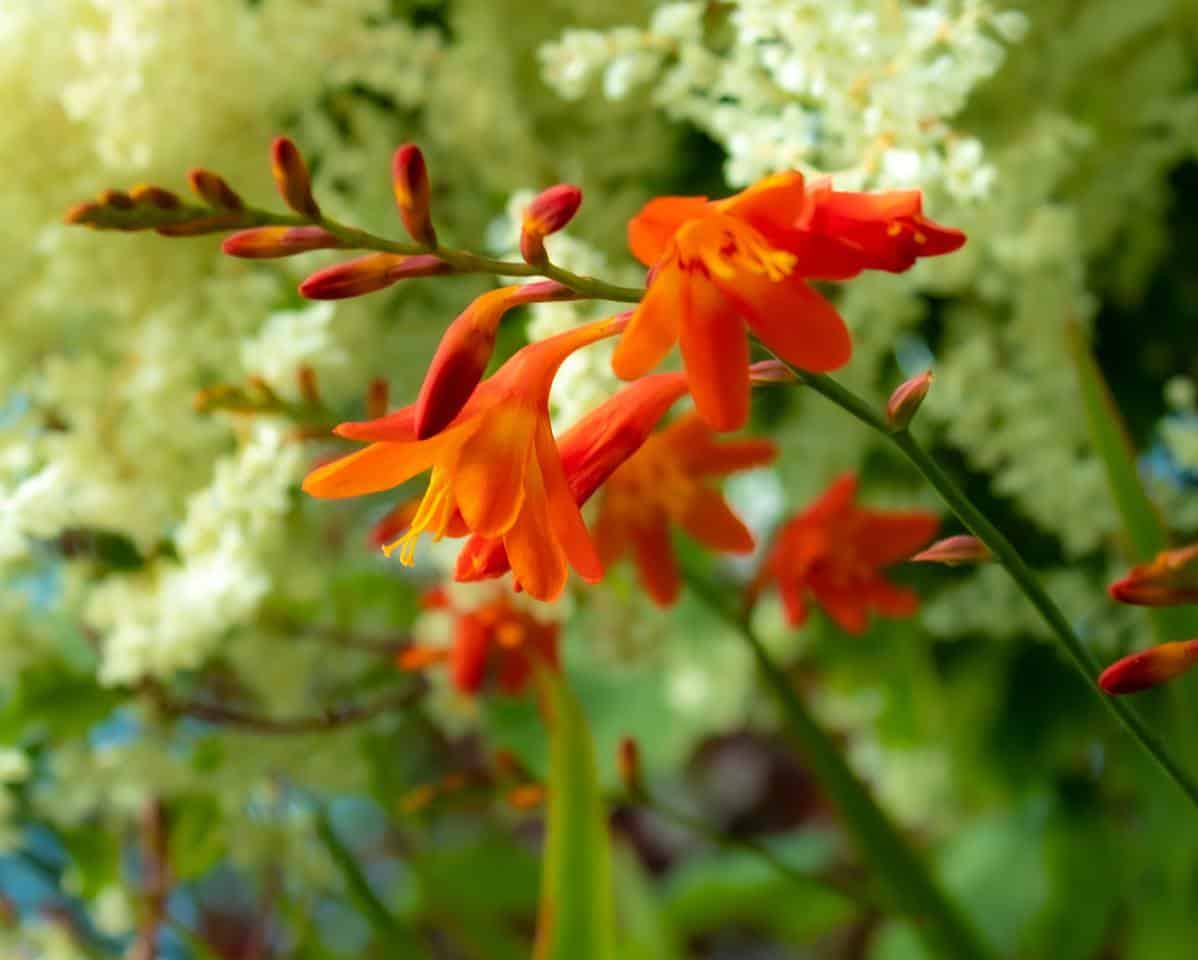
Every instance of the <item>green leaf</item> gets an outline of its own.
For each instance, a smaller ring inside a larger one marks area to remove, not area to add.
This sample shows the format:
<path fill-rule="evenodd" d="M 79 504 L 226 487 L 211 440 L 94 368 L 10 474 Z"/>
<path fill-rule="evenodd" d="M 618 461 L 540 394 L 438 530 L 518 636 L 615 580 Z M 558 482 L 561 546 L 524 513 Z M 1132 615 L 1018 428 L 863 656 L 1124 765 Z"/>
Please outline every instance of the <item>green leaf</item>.
<path fill-rule="evenodd" d="M 682 960 L 684 955 L 679 938 L 649 877 L 631 848 L 621 845 L 615 851 L 616 894 L 621 933 L 620 956 L 626 960 Z"/>
<path fill-rule="evenodd" d="M 539 668 L 538 681 L 550 729 L 549 801 L 535 960 L 615 960 L 615 924 L 610 841 L 596 767 L 593 742 L 581 707 L 559 673 Z"/>

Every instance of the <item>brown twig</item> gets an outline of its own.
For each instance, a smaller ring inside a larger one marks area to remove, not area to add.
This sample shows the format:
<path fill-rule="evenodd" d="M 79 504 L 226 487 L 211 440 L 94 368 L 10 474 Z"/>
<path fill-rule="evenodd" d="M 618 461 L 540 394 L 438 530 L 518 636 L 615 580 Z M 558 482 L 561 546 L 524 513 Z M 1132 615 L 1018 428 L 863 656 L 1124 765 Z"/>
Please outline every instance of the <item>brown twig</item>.
<path fill-rule="evenodd" d="M 170 888 L 170 874 L 167 811 L 160 798 L 152 797 L 146 803 L 141 813 L 139 827 L 143 877 L 143 912 L 134 943 L 128 956 L 130 960 L 155 960 L 158 956 L 158 937 L 165 919 Z"/>

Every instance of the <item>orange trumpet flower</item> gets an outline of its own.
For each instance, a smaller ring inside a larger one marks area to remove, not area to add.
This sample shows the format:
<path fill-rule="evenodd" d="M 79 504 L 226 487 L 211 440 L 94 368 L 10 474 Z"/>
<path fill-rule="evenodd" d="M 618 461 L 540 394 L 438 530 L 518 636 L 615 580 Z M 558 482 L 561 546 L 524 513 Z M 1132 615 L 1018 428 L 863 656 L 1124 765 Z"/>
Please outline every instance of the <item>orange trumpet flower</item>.
<path fill-rule="evenodd" d="M 776 446 L 768 440 L 748 439 L 720 442 L 698 414 L 690 413 L 648 439 L 636 454 L 614 472 L 603 488 L 598 519 L 593 531 L 601 562 L 605 569 L 631 548 L 643 586 L 658 606 L 670 606 L 677 598 L 681 583 L 670 540 L 670 523 L 681 526 L 690 536 L 711 549 L 735 553 L 751 553 L 755 545 L 752 534 L 731 510 L 719 492 L 705 483 L 703 479 L 769 464 L 777 456 Z"/>
<path fill-rule="evenodd" d="M 714 430 L 731 430 L 742 426 L 747 418 L 749 387 L 747 325 L 774 354 L 805 371 L 826 372 L 844 365 L 852 354 L 850 336 L 834 306 L 807 284 L 807 278 L 846 279 L 866 268 L 904 270 L 919 256 L 946 253 L 964 243 L 964 234 L 942 228 L 922 216 L 920 195 L 913 191 L 871 194 L 841 193 L 822 183 L 808 191 L 801 173 L 790 171 L 769 177 L 725 200 L 710 203 L 704 197 L 663 197 L 649 202 L 629 224 L 629 243 L 634 256 L 653 268 L 650 286 L 613 355 L 613 369 L 622 379 L 635 379 L 655 367 L 678 341 L 699 412 Z"/>
<path fill-rule="evenodd" d="M 441 591 L 433 591 L 426 606 L 449 610 L 454 616 L 450 646 L 446 649 L 420 646 L 409 647 L 398 654 L 397 663 L 403 670 L 421 670 L 435 663 L 447 662 L 454 687 L 463 694 L 474 695 L 481 691 L 491 672 L 503 693 L 516 695 L 526 687 L 537 662 L 554 669 L 558 668 L 559 623 L 539 620 L 528 611 L 517 607 L 510 596 L 501 595 L 470 610 L 454 610 Z"/>
<path fill-rule="evenodd" d="M 913 591 L 897 586 L 882 576 L 881 569 L 906 559 L 934 536 L 940 520 L 933 514 L 920 511 L 899 512 L 871 510 L 854 505 L 858 482 L 854 474 L 846 474 L 837 479 L 819 499 L 781 528 L 755 586 L 776 580 L 790 625 L 800 627 L 807 619 L 809 598 L 814 599 L 841 628 L 851 633 L 864 632 L 871 612 L 893 617 L 909 616 L 918 609 L 918 597 Z"/>
<path fill-rule="evenodd" d="M 472 533 L 501 538 L 519 580 L 533 598 L 554 600 L 566 585 L 568 563 L 592 583 L 601 578 L 601 566 L 567 482 L 549 424 L 548 392 L 561 363 L 576 350 L 622 331 L 628 318 L 621 316 L 593 322 L 523 348 L 475 390 L 464 407 L 442 431 L 424 440 L 416 439 L 415 404 L 378 420 L 338 425 L 335 432 L 347 438 L 370 441 L 369 447 L 316 469 L 304 480 L 304 490 L 314 496 L 332 498 L 359 496 L 392 488 L 431 468 L 431 481 L 407 532 L 383 549 L 389 554 L 399 549 L 401 562 L 411 565 L 417 540 L 426 531 L 435 539 Z"/>
<path fill-rule="evenodd" d="M 583 505 L 616 470 L 641 447 L 650 436 L 654 426 L 676 401 L 687 392 L 687 380 L 683 374 L 671 373 L 646 377 L 624 389 L 574 425 L 559 439 L 559 451 L 569 490 L 578 506 Z M 503 540 L 475 534 L 459 554 L 454 579 L 467 582 L 500 577 L 511 568 Z M 524 586 L 517 570 L 516 589 Z"/>

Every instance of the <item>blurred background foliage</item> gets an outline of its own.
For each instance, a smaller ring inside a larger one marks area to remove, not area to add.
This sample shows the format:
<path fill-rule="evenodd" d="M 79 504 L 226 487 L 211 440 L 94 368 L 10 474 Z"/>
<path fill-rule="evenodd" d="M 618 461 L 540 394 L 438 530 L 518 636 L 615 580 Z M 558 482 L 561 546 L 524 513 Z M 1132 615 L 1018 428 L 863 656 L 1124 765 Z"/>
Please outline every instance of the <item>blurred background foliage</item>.
<path fill-rule="evenodd" d="M 934 364 L 937 380 L 916 430 L 1026 554 L 1100 661 L 1187 629 L 1111 603 L 1103 585 L 1135 557 L 1079 388 L 1088 344 L 1130 429 L 1140 478 L 1179 541 L 1198 531 L 1198 411 L 1194 383 L 1198 5 L 1188 0 L 744 0 L 684 3 L 469 0 L 8 0 L 0 6 L 0 239 L 0 577 L 0 954 L 17 958 L 140 957 L 138 937 L 152 927 L 162 958 L 527 957 L 536 909 L 542 815 L 511 794 L 545 778 L 546 738 L 532 698 L 460 698 L 435 672 L 425 680 L 396 672 L 392 655 L 412 637 L 444 637 L 446 625 L 419 597 L 445 577 L 447 553 L 404 572 L 366 544 L 394 497 L 334 505 L 305 502 L 297 483 L 324 445 L 300 442 L 286 418 L 198 412 L 196 391 L 258 375 L 283 397 L 297 398 L 296 369 L 310 365 L 337 419 L 361 416 L 366 382 L 385 376 L 396 403 L 410 400 L 441 329 L 485 283 L 420 281 L 335 306 L 300 301 L 294 284 L 325 255 L 261 266 L 220 258 L 215 240 L 96 235 L 61 226 L 64 208 L 106 186 L 179 185 L 191 166 L 214 168 L 251 199 L 271 197 L 266 148 L 275 133 L 290 134 L 311 158 L 320 202 L 342 220 L 395 235 L 386 160 L 398 142 L 416 140 L 429 158 L 438 228 L 452 244 L 507 251 L 522 192 L 567 179 L 587 197 L 570 234 L 550 240 L 553 257 L 571 268 L 635 282 L 622 224 L 655 193 L 725 193 L 779 168 L 831 173 L 842 187 L 922 187 L 930 215 L 970 233 L 964 251 L 901 276 L 864 277 L 837 293 L 857 345 L 843 381 L 880 402 L 901 378 Z M 795 635 L 767 596 L 755 623 L 882 804 L 905 828 L 1002 957 L 1188 957 L 1198 936 L 1198 838 L 1191 812 L 1125 740 L 1047 643 L 1041 626 L 1001 569 L 901 571 L 926 599 L 919 616 L 848 638 L 820 617 Z M 667 612 L 652 607 L 626 564 L 542 615 L 562 621 L 566 671 L 586 710 L 612 815 L 621 958 L 922 958 L 913 929 L 877 906 L 870 871 L 778 726 L 739 640 L 690 594 Z M 871 504 L 938 506 L 895 455 L 819 397 L 776 389 L 759 397 L 754 426 L 782 446 L 777 468 L 730 480 L 729 494 L 761 537 L 842 471 L 858 470 Z M 1179 755 L 1198 767 L 1198 699 L 1187 682 L 1142 703 Z M 612 388 L 601 349 L 563 370 L 554 409 L 566 424 Z M 646 779 L 668 813 L 620 799 L 615 744 L 627 734 L 640 741 Z M 510 326 L 506 347 L 576 322 L 595 307 L 552 303 Z M 679 543 L 687 558 L 735 591 L 751 571 Z M 802 878 L 779 871 L 743 842 L 763 844 Z"/>

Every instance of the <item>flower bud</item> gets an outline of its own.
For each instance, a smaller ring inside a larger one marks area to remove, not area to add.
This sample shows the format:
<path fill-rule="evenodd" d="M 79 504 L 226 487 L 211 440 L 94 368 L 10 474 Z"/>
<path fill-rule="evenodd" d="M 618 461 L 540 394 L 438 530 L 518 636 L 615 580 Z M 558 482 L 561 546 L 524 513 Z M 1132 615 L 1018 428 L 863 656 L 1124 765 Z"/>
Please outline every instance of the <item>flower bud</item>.
<path fill-rule="evenodd" d="M 568 300 L 577 297 L 570 289 L 552 280 L 496 289 L 480 295 L 448 327 L 430 364 L 416 402 L 415 422 L 417 439 L 425 439 L 445 428 L 462 409 L 480 381 L 491 358 L 499 325 L 506 312 L 517 306 L 529 303 Z"/>
<path fill-rule="evenodd" d="M 1110 586 L 1109 591 L 1112 596 L 1123 603 L 1152 606 L 1162 606 L 1198 603 L 1198 543 L 1184 547 L 1163 551 L 1148 563 L 1134 567 L 1126 577 Z"/>
<path fill-rule="evenodd" d="M 630 798 L 635 799 L 644 797 L 646 792 L 640 758 L 639 746 L 635 739 L 627 736 L 621 738 L 618 745 L 617 764 L 619 774 L 622 785 Z"/>
<path fill-rule="evenodd" d="M 435 247 L 437 243 L 436 234 L 431 219 L 431 189 L 425 161 L 422 152 L 415 144 L 405 144 L 396 150 L 393 160 L 393 191 L 401 217 L 408 232 L 415 241 L 430 247 Z"/>
<path fill-rule="evenodd" d="M 777 383 L 794 383 L 798 378 L 791 368 L 781 361 L 774 359 L 753 363 L 750 367 L 750 381 L 752 385 L 765 385 Z"/>
<path fill-rule="evenodd" d="M 283 137 L 278 137 L 273 141 L 271 150 L 272 172 L 279 192 L 286 204 L 293 210 L 311 220 L 319 220 L 321 216 L 320 210 L 312 193 L 309 173 L 300 151 L 290 139 Z"/>
<path fill-rule="evenodd" d="M 520 245 L 523 258 L 530 264 L 544 263 L 547 257 L 543 242 L 545 237 L 557 232 L 567 225 L 577 212 L 582 200 L 582 193 L 578 187 L 568 184 L 558 184 L 543 191 L 529 204 L 523 215 Z"/>
<path fill-rule="evenodd" d="M 385 378 L 375 377 L 369 383 L 366 391 L 365 406 L 368 420 L 375 420 L 386 416 L 389 405 L 389 383 Z"/>
<path fill-rule="evenodd" d="M 933 371 L 929 370 L 904 382 L 892 394 L 886 407 L 887 419 L 892 430 L 899 431 L 906 429 L 922 404 L 930 388 L 933 378 Z"/>
<path fill-rule="evenodd" d="M 188 172 L 189 184 L 194 192 L 212 207 L 229 210 L 243 210 L 244 204 L 241 198 L 227 183 L 222 177 L 208 170 L 197 168 Z"/>
<path fill-rule="evenodd" d="M 306 298 L 320 300 L 346 299 L 382 290 L 403 279 L 432 276 L 452 272 L 452 267 L 432 255 L 411 256 L 381 253 L 375 253 L 328 267 L 314 273 L 301 283 L 298 291 Z"/>
<path fill-rule="evenodd" d="M 319 249 L 332 249 L 341 247 L 342 243 L 335 235 L 319 227 L 311 226 L 296 227 L 270 226 L 244 230 L 230 236 L 223 241 L 222 251 L 231 256 L 247 259 L 270 259 L 286 257 Z"/>
<path fill-rule="evenodd" d="M 1198 639 L 1163 644 L 1125 657 L 1106 668 L 1098 679 L 1099 686 L 1108 694 L 1119 695 L 1142 691 L 1169 681 L 1185 672 L 1198 663 Z"/>
<path fill-rule="evenodd" d="M 993 559 L 992 553 L 984 543 L 972 535 L 959 535 L 937 541 L 924 550 L 911 557 L 910 562 L 940 563 L 949 566 L 955 566 L 987 562 Z"/>
<path fill-rule="evenodd" d="M 405 647 L 396 654 L 395 663 L 400 670 L 406 672 L 417 672 L 432 666 L 446 662 L 449 654 L 447 649 L 420 645 L 411 645 Z"/>
<path fill-rule="evenodd" d="M 177 195 L 160 187 L 143 184 L 139 184 L 130 189 L 129 194 L 135 203 L 154 206 L 164 210 L 172 210 L 181 207 L 181 200 Z"/>
<path fill-rule="evenodd" d="M 437 798 L 439 794 L 439 786 L 432 784 L 421 784 L 403 794 L 400 798 L 398 804 L 400 813 L 404 815 L 413 815 L 427 809 Z"/>
<path fill-rule="evenodd" d="M 319 387 L 316 374 L 313 368 L 307 364 L 301 364 L 296 371 L 296 380 L 300 396 L 304 403 L 313 406 L 319 406 L 321 402 Z"/>
<path fill-rule="evenodd" d="M 534 783 L 518 786 L 509 791 L 506 798 L 508 803 L 513 809 L 522 811 L 538 808 L 546 801 L 546 791 L 543 786 Z"/>

